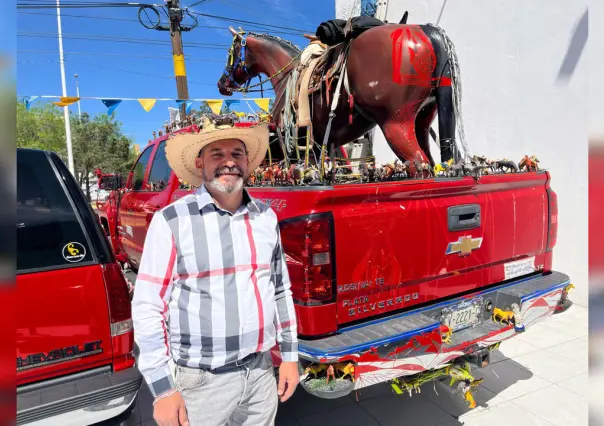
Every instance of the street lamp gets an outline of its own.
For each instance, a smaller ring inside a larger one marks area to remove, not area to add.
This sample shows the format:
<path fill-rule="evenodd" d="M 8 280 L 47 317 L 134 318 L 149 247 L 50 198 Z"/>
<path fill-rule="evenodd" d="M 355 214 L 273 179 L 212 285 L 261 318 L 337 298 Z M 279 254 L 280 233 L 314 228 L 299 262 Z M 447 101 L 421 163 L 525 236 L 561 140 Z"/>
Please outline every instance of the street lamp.
<path fill-rule="evenodd" d="M 65 72 L 63 48 L 62 37 L 62 30 L 60 10 L 60 0 L 56 0 L 57 25 L 58 29 L 59 55 L 59 59 L 61 75 L 62 89 L 62 96 L 67 97 L 65 78 Z M 71 173 L 75 175 L 74 170 L 74 164 L 72 148 L 72 143 L 70 121 L 68 106 L 64 106 L 64 115 L 66 136 L 66 140 L 68 160 L 68 166 Z"/>
<path fill-rule="evenodd" d="M 78 103 L 77 101 L 78 107 L 78 119 L 81 120 L 81 114 L 80 103 L 79 96 L 80 98 L 79 87 L 78 79 L 78 75 L 77 72 L 74 76 L 76 84 L 76 94 L 78 98 Z"/>

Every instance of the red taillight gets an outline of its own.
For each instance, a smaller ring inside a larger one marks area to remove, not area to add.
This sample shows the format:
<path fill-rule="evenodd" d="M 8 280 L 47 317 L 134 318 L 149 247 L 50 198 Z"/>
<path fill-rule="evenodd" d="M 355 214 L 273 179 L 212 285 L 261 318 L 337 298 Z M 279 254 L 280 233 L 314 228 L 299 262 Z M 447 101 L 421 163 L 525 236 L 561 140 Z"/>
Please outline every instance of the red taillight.
<path fill-rule="evenodd" d="M 127 283 L 119 265 L 115 263 L 103 265 L 103 272 L 108 302 L 114 362 L 113 363 L 114 371 L 119 371 L 133 366 L 135 362 L 133 355 L 134 340 L 133 337 L 133 327 L 131 311 L 131 306 Z"/>
<path fill-rule="evenodd" d="M 333 221 L 331 213 L 320 213 L 284 221 L 280 225 L 280 229 L 283 246 L 285 252 L 292 288 L 293 297 L 295 302 L 304 304 L 316 302 L 324 303 L 333 301 L 334 295 L 333 289 L 335 281 L 335 260 L 333 256 Z"/>
<path fill-rule="evenodd" d="M 548 196 L 548 236 L 547 241 L 546 252 L 552 251 L 555 245 L 557 240 L 558 220 L 558 208 L 557 195 L 549 186 L 549 181 L 546 187 L 546 191 Z"/>

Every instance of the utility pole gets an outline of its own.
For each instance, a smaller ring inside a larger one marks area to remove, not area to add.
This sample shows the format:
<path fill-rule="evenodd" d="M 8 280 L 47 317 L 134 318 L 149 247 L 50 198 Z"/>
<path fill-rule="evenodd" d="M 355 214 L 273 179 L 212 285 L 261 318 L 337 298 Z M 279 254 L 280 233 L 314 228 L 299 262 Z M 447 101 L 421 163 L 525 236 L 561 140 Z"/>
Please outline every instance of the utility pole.
<path fill-rule="evenodd" d="M 189 96 L 187 78 L 184 57 L 182 38 L 181 35 L 183 31 L 190 31 L 198 26 L 197 19 L 192 16 L 188 10 L 180 8 L 180 0 L 164 0 L 165 6 L 170 22 L 166 25 L 162 24 L 161 19 L 162 14 L 158 10 L 159 5 L 142 5 L 139 9 L 138 15 L 139 21 L 145 28 L 161 31 L 169 31 L 171 36 L 171 42 L 173 58 L 173 63 L 177 89 L 177 96 L 179 100 L 188 100 Z M 186 117 L 186 105 L 183 103 L 180 110 L 180 117 L 182 122 Z M 193 25 L 182 25 L 185 14 L 193 20 Z"/>
<path fill-rule="evenodd" d="M 172 0 L 167 2 L 168 9 L 170 20 L 170 30 L 174 70 L 176 81 L 178 100 L 189 100 L 188 86 L 181 33 L 181 22 L 183 18 L 183 11 L 179 6 L 179 0 Z M 180 114 L 181 121 L 184 121 L 186 117 L 186 104 L 182 104 Z"/>
<path fill-rule="evenodd" d="M 60 11 L 60 0 L 56 0 L 57 12 L 58 36 L 59 46 L 60 66 L 62 85 L 62 96 L 67 97 L 66 88 L 65 71 L 62 38 L 62 31 Z M 73 155 L 69 111 L 69 107 L 64 105 L 64 115 L 68 161 L 68 166 L 71 173 L 75 176 Z"/>

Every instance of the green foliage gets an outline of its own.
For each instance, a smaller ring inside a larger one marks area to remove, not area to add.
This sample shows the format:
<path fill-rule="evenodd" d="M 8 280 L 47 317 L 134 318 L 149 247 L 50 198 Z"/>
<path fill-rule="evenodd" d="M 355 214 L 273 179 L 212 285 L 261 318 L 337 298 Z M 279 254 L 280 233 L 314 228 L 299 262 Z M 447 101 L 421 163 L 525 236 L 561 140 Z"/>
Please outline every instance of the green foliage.
<path fill-rule="evenodd" d="M 223 102 L 223 104 L 221 108 L 221 115 L 227 115 L 231 113 L 232 111 L 231 107 L 230 106 L 227 102 Z"/>
<path fill-rule="evenodd" d="M 200 101 L 200 106 L 198 112 L 201 115 L 211 115 L 212 113 L 212 111 L 210 107 L 206 101 L 202 101 L 201 103 Z"/>
<path fill-rule="evenodd" d="M 85 185 L 86 194 L 90 200 L 90 192 L 91 178 L 94 182 L 93 172 L 97 168 L 101 168 L 104 173 L 127 173 L 137 159 L 131 139 L 123 135 L 121 128 L 122 124 L 106 114 L 100 114 L 92 118 L 86 113 L 82 113 L 81 120 L 74 115 L 70 116 L 75 175 L 81 185 Z M 67 164 L 67 155 L 63 111 L 59 108 L 50 103 L 32 107 L 28 112 L 22 103 L 17 103 L 17 146 L 21 147 L 42 149 L 56 152 Z"/>
<path fill-rule="evenodd" d="M 17 147 L 40 149 L 56 152 L 65 162 L 67 159 L 67 152 L 65 140 L 65 128 L 64 124 L 63 111 L 50 103 L 41 104 L 37 107 L 33 107 L 28 111 L 23 103 L 17 101 Z"/>

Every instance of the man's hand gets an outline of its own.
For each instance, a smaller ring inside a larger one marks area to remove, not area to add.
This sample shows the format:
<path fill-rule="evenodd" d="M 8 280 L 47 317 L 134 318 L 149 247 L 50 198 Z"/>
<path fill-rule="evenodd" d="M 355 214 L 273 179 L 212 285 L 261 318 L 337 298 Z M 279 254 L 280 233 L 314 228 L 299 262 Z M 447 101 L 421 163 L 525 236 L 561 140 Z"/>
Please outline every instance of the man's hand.
<path fill-rule="evenodd" d="M 154 418 L 159 426 L 189 426 L 188 418 L 186 413 L 185 402 L 179 391 L 169 396 L 160 400 L 155 404 L 154 411 Z"/>
<path fill-rule="evenodd" d="M 281 362 L 279 369 L 279 373 L 278 394 L 281 402 L 285 402 L 290 398 L 299 382 L 298 362 Z"/>

